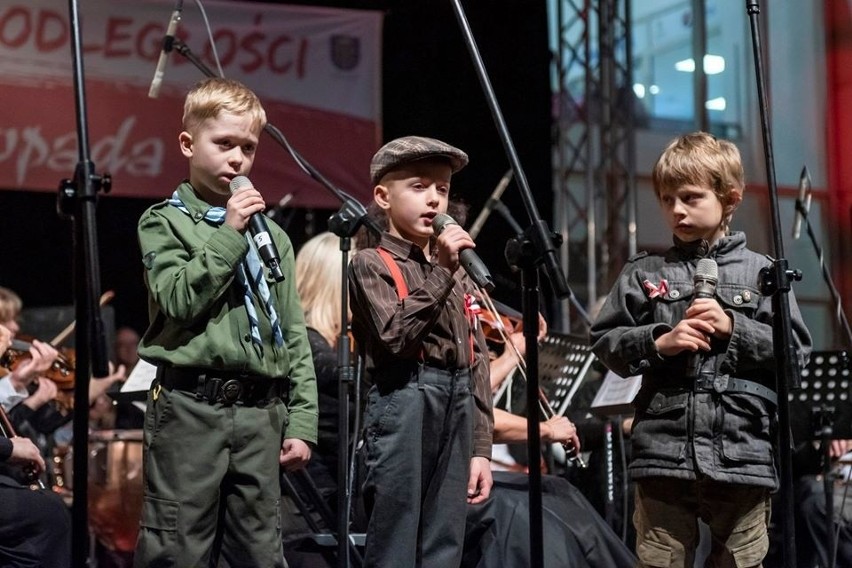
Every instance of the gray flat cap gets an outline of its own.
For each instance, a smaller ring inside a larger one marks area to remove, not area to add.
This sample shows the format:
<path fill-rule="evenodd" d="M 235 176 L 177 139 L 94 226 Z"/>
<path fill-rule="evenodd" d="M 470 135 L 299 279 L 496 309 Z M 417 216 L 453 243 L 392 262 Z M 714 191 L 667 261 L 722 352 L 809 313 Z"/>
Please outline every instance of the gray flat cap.
<path fill-rule="evenodd" d="M 437 139 L 415 136 L 406 136 L 390 141 L 379 149 L 373 157 L 370 166 L 370 172 L 372 183 L 377 184 L 385 174 L 397 167 L 410 162 L 434 157 L 447 159 L 451 165 L 452 173 L 456 173 L 468 164 L 468 157 L 466 153 L 459 149 Z"/>

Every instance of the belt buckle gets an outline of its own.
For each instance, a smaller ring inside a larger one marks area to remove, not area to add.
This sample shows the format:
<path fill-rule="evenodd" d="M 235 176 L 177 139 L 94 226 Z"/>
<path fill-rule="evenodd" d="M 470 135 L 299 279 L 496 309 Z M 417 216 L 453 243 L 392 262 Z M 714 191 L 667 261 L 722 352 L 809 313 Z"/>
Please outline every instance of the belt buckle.
<path fill-rule="evenodd" d="M 729 376 L 725 375 L 716 376 L 713 381 L 713 389 L 718 393 L 722 393 L 726 391 L 728 387 L 729 380 Z"/>
<path fill-rule="evenodd" d="M 220 396 L 223 402 L 230 404 L 234 403 L 239 399 L 242 389 L 241 382 L 235 379 L 230 379 L 223 384 L 220 391 Z"/>

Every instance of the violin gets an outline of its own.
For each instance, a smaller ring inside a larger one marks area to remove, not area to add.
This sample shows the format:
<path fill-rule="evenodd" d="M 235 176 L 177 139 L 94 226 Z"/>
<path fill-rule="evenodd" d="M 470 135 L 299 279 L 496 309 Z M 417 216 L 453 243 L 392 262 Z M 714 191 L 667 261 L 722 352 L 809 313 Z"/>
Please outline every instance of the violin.
<path fill-rule="evenodd" d="M 488 308 L 488 303 L 482 308 L 478 315 L 481 327 L 486 340 L 498 345 L 503 345 L 509 335 L 521 329 L 522 325 L 522 316 L 520 313 L 514 314 L 512 309 L 502 305 L 498 309 L 494 300 L 489 300 L 495 309 Z M 512 315 L 506 315 L 506 313 L 512 313 Z"/>
<path fill-rule="evenodd" d="M 48 343 L 58 350 L 58 356 L 49 369 L 40 375 L 55 383 L 57 387 L 57 394 L 54 400 L 58 411 L 65 414 L 73 410 L 74 398 L 76 351 L 72 348 L 58 346 L 74 331 L 76 322 L 72 321 L 55 337 Z M 13 371 L 25 361 L 31 357 L 30 350 L 32 342 L 21 339 L 13 339 L 10 347 L 0 357 L 0 366 Z M 106 290 L 99 299 L 99 306 L 103 306 L 114 298 L 115 294 L 110 290 Z"/>
<path fill-rule="evenodd" d="M 73 349 L 67 348 L 59 348 L 57 357 L 49 369 L 41 374 L 56 383 L 58 388 L 68 388 L 73 389 L 75 376 L 75 370 L 74 366 L 75 356 Z M 20 365 L 31 357 L 30 350 L 32 346 L 31 342 L 18 339 L 13 339 L 10 347 L 0 357 L 0 366 L 13 370 L 17 369 Z"/>
<path fill-rule="evenodd" d="M 70 348 L 64 347 L 58 349 L 57 357 L 48 369 L 40 375 L 55 383 L 57 387 L 57 395 L 55 399 L 59 412 L 73 410 L 73 395 L 75 380 L 75 351 Z M 33 343 L 14 338 L 10 347 L 0 357 L 0 365 L 12 371 L 31 358 L 30 349 Z"/>

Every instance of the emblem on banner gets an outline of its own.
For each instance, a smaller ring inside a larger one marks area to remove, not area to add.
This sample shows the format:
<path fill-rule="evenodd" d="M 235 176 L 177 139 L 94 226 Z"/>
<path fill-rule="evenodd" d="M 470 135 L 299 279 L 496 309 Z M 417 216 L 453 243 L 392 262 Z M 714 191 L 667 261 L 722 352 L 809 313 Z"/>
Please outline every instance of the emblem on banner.
<path fill-rule="evenodd" d="M 360 58 L 360 40 L 358 37 L 343 35 L 332 35 L 330 39 L 331 43 L 331 58 L 334 65 L 339 69 L 347 71 L 353 69 L 358 65 Z"/>

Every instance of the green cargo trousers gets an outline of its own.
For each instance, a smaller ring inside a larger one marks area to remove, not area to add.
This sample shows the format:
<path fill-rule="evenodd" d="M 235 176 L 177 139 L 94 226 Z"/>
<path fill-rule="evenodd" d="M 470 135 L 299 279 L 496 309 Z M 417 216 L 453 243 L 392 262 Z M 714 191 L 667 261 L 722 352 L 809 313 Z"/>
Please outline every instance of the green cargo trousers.
<path fill-rule="evenodd" d="M 637 533 L 637 554 L 642 568 L 689 568 L 693 566 L 698 537 L 697 519 L 701 518 L 709 526 L 712 538 L 710 555 L 705 565 L 709 568 L 759 568 L 768 550 L 768 524 L 770 516 L 770 496 L 767 488 L 718 482 L 705 479 L 696 481 L 662 477 L 637 479 L 634 520 Z"/>
<path fill-rule="evenodd" d="M 137 568 L 176 567 L 182 568 L 216 566 L 220 552 L 232 568 L 247 567 L 286 567 L 282 547 L 280 513 L 279 454 L 288 416 L 284 402 L 276 398 L 262 406 L 229 405 L 198 400 L 192 393 L 162 388 L 155 382 L 149 394 L 144 427 L 144 502 L 134 562 Z"/>

